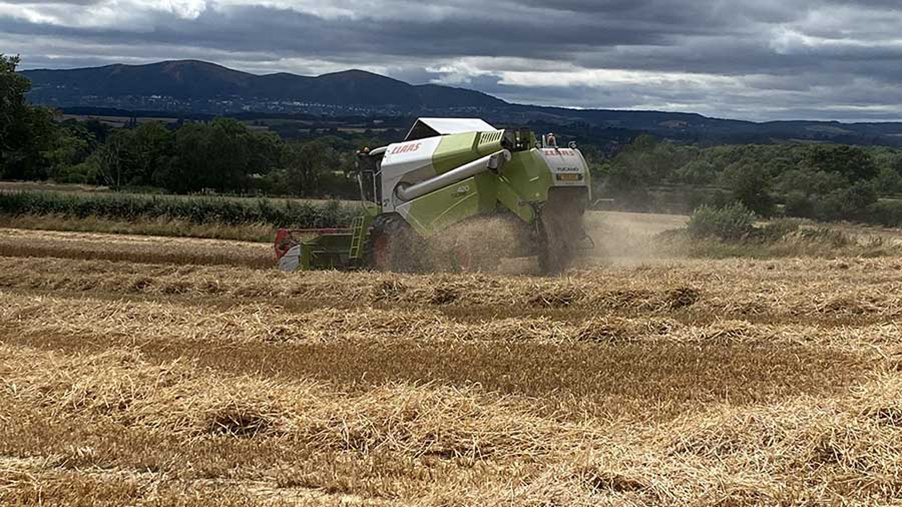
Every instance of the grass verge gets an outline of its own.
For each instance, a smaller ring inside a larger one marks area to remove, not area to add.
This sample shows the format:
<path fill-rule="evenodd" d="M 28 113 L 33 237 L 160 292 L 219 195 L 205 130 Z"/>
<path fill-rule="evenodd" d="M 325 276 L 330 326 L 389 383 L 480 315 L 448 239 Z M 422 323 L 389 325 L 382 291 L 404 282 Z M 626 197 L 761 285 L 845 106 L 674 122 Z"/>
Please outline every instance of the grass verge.
<path fill-rule="evenodd" d="M 0 215 L 0 227 L 30 230 L 39 230 L 117 234 L 188 238 L 213 239 L 268 243 L 272 243 L 276 230 L 275 226 L 259 223 L 248 223 L 236 225 L 227 225 L 219 223 L 195 224 L 185 220 L 162 218 L 151 219 L 117 220 L 94 216 L 84 217 L 69 217 L 57 214 L 41 215 L 24 214 L 14 216 Z"/>

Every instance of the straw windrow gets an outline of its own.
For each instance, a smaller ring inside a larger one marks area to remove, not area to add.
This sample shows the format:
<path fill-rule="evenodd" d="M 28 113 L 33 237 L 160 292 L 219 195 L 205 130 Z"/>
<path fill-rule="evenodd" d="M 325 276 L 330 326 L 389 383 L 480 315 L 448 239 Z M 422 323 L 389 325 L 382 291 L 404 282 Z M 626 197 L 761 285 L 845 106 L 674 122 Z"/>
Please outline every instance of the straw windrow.
<path fill-rule="evenodd" d="M 297 505 L 731 505 L 890 504 L 902 496 L 902 334 L 898 331 L 900 259 L 671 260 L 584 269 L 553 278 L 474 273 L 413 275 L 324 272 L 286 274 L 257 268 L 248 260 L 269 253 L 265 245 L 181 239 L 159 254 L 152 238 L 123 237 L 106 245 L 107 235 L 0 232 L 0 271 L 0 504 Z M 178 264 L 163 253 L 192 260 Z"/>

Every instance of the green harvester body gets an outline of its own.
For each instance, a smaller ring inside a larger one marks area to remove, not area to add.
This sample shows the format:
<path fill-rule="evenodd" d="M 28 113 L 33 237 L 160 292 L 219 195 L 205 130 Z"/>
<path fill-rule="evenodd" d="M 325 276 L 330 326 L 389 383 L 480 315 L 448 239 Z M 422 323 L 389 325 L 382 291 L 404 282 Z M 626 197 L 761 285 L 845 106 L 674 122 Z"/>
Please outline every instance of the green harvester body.
<path fill-rule="evenodd" d="M 536 225 L 552 194 L 558 192 L 561 200 L 578 200 L 582 202 L 581 213 L 590 197 L 589 171 L 582 154 L 573 146 L 561 149 L 545 137 L 540 143 L 528 129 L 498 130 L 480 120 L 466 119 L 421 119 L 416 123 L 405 141 L 359 154 L 358 173 L 364 205 L 361 212 L 346 229 L 287 231 L 294 243 L 286 243 L 286 231 L 281 231 L 275 245 L 282 270 L 374 268 L 372 256 L 366 245 L 374 245 L 373 229 L 390 217 L 410 228 L 418 238 L 426 239 L 470 218 L 504 212 L 517 217 L 523 224 Z"/>

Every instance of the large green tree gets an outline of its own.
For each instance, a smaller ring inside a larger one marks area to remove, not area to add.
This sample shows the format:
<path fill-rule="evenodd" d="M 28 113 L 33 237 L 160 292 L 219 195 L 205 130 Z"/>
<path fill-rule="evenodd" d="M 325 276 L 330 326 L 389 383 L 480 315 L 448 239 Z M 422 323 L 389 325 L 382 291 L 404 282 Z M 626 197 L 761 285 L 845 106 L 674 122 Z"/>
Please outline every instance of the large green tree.
<path fill-rule="evenodd" d="M 43 179 L 47 177 L 49 164 L 46 159 L 46 153 L 52 149 L 56 140 L 57 130 L 53 120 L 53 112 L 47 108 L 29 106 L 26 95 L 30 89 L 30 81 L 15 72 L 20 61 L 19 57 L 0 54 L 0 177 L 11 179 Z"/>
<path fill-rule="evenodd" d="M 20 60 L 18 56 L 8 57 L 0 53 L 0 148 L 6 151 L 12 148 L 10 136 L 20 122 L 27 106 L 25 97 L 30 88 L 30 82 L 25 78 L 15 73 Z"/>
<path fill-rule="evenodd" d="M 208 124 L 200 123 L 184 125 L 176 131 L 173 141 L 173 159 L 158 165 L 151 178 L 155 184 L 177 192 L 187 192 L 210 189 L 222 192 L 243 192 L 251 189 L 256 178 L 269 172 L 279 161 L 281 142 L 278 137 L 271 134 L 254 132 L 236 120 L 220 118 Z"/>
<path fill-rule="evenodd" d="M 92 158 L 103 179 L 103 183 L 113 188 L 118 189 L 130 183 L 133 170 L 131 156 L 131 130 L 119 130 L 109 137 L 105 143 L 95 152 Z"/>
<path fill-rule="evenodd" d="M 774 200 L 770 193 L 771 180 L 766 167 L 759 165 L 753 165 L 736 162 L 727 167 L 721 175 L 721 182 L 730 192 L 732 199 L 741 203 L 747 208 L 760 216 L 767 217 L 774 213 Z"/>
<path fill-rule="evenodd" d="M 82 125 L 73 120 L 68 120 L 58 130 L 52 148 L 45 154 L 49 167 L 49 177 L 58 182 L 68 182 L 73 167 L 84 163 L 94 152 L 99 146 L 93 134 Z M 85 179 L 77 182 L 87 182 Z"/>
<path fill-rule="evenodd" d="M 851 184 L 872 179 L 879 175 L 879 168 L 869 154 L 863 148 L 841 145 L 835 146 L 817 146 L 810 151 L 807 160 L 807 165 L 814 170 L 842 175 Z"/>
<path fill-rule="evenodd" d="M 321 141 L 313 141 L 306 143 L 292 143 L 284 148 L 282 158 L 282 165 L 285 170 L 287 183 L 291 192 L 306 196 L 314 196 L 320 193 L 323 180 L 328 172 L 335 169 L 336 158 L 334 151 Z"/>

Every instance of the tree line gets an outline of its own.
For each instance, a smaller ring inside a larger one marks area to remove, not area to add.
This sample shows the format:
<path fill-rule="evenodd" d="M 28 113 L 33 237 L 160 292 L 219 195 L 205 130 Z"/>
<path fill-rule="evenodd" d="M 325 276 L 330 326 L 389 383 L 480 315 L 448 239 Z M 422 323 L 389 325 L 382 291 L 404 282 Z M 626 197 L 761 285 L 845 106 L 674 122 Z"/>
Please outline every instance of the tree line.
<path fill-rule="evenodd" d="M 99 121 L 58 120 L 53 109 L 29 105 L 26 98 L 31 82 L 15 73 L 19 58 L 0 55 L 0 178 L 16 180 L 53 180 L 57 182 L 104 185 L 115 189 L 152 187 L 175 193 L 192 193 L 210 191 L 219 193 L 283 195 L 310 197 L 354 198 L 358 194 L 356 181 L 350 173 L 354 165 L 353 152 L 356 147 L 380 141 L 359 136 L 353 139 L 327 135 L 314 140 L 285 141 L 274 133 L 250 127 L 234 119 L 220 118 L 207 122 L 132 122 L 125 128 L 112 128 Z"/>
<path fill-rule="evenodd" d="M 371 133 L 321 136 L 287 141 L 275 133 L 228 118 L 197 122 L 132 122 L 125 128 L 112 128 L 98 121 L 59 120 L 51 109 L 29 105 L 26 98 L 31 83 L 15 73 L 19 58 L 0 55 L 0 178 L 106 185 L 115 189 L 160 189 L 174 193 L 214 192 L 219 193 L 313 197 L 356 198 L 359 190 L 352 175 L 354 151 L 363 146 L 379 146 L 398 139 L 375 139 Z M 616 208 L 639 211 L 688 212 L 703 204 L 721 206 L 738 201 L 762 217 L 781 215 L 811 218 L 826 221 L 844 219 L 902 226 L 902 171 L 902 150 L 885 147 L 791 143 L 760 145 L 734 145 L 703 148 L 640 135 L 615 152 L 589 141 L 580 145 L 593 170 L 597 197 L 613 198 Z"/>
<path fill-rule="evenodd" d="M 767 145 L 734 145 L 705 148 L 678 144 L 642 134 L 610 160 L 593 164 L 599 196 L 613 198 L 619 208 L 641 211 L 690 211 L 703 204 L 720 207 L 738 201 L 761 217 L 781 215 L 826 221 L 853 220 L 896 226 L 902 224 L 902 200 L 897 199 L 902 193 L 902 150 L 886 147 L 859 147 L 843 145 L 790 143 Z"/>

